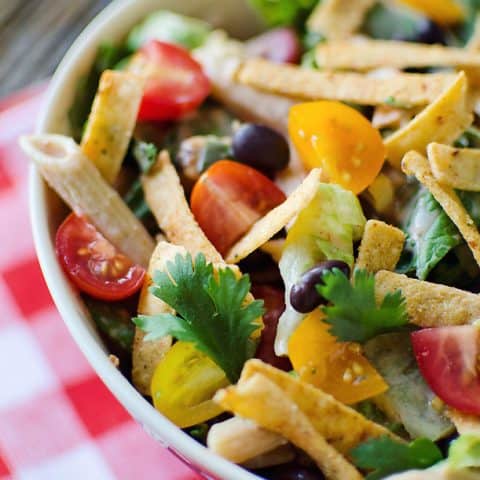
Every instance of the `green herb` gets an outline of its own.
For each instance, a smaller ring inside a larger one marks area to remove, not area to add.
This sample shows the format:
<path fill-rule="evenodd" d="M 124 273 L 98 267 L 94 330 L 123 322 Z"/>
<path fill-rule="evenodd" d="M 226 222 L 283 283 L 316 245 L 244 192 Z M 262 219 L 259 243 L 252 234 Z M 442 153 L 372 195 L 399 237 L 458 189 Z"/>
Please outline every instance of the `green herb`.
<path fill-rule="evenodd" d="M 100 45 L 93 67 L 88 74 L 80 78 L 76 90 L 74 100 L 68 114 L 68 116 L 74 139 L 80 141 L 82 136 L 84 127 L 91 109 L 91 106 L 95 96 L 101 74 L 105 69 L 113 69 L 125 55 L 125 49 L 109 43 L 104 43 Z"/>
<path fill-rule="evenodd" d="M 356 466 L 366 470 L 374 470 L 366 476 L 366 480 L 379 480 L 393 473 L 400 472 L 412 469 L 424 469 L 429 467 L 442 460 L 443 458 L 442 454 L 438 447 L 430 440 L 423 438 L 419 438 L 407 445 L 395 441 L 386 436 L 369 440 L 352 450 L 350 454 Z"/>
<path fill-rule="evenodd" d="M 302 23 L 318 2 L 318 0 L 249 0 L 250 5 L 258 12 L 268 26 L 294 26 Z"/>
<path fill-rule="evenodd" d="M 453 469 L 480 468 L 480 436 L 473 434 L 463 434 L 450 444 L 448 455 L 448 462 Z"/>
<path fill-rule="evenodd" d="M 210 428 L 208 424 L 206 423 L 201 423 L 187 430 L 187 433 L 198 441 L 204 444 L 206 443 L 206 439 Z"/>
<path fill-rule="evenodd" d="M 146 340 L 153 340 L 170 334 L 179 340 L 193 342 L 199 350 L 207 355 L 224 370 L 229 380 L 233 383 L 237 381 L 244 364 L 254 354 L 255 344 L 249 336 L 259 327 L 256 321 L 263 313 L 263 301 L 254 301 L 245 306 L 245 300 L 250 288 L 250 281 L 247 274 L 238 278 L 230 268 L 221 269 L 215 274 L 212 264 L 207 263 L 203 254 L 198 254 L 193 264 L 190 254 L 183 257 L 177 254 L 174 262 L 168 262 L 166 272 L 156 271 L 153 277 L 154 283 L 150 290 L 156 297 L 161 299 L 176 311 L 177 315 L 167 314 L 152 316 L 140 316 L 133 321 L 147 333 Z"/>
<path fill-rule="evenodd" d="M 407 234 L 407 239 L 405 245 L 405 252 L 397 270 L 402 273 L 415 272 L 418 279 L 425 280 L 429 274 L 450 251 L 462 243 L 462 238 L 456 227 L 432 195 L 426 190 L 421 190 L 411 203 L 411 210 L 404 227 Z"/>
<path fill-rule="evenodd" d="M 92 318 L 99 330 L 103 333 L 116 345 L 126 352 L 130 352 L 132 347 L 134 335 L 134 327 L 131 321 L 131 316 L 128 310 L 124 307 L 120 305 L 112 303 L 107 303 L 94 300 L 89 297 L 85 297 L 84 299 Z"/>
<path fill-rule="evenodd" d="M 322 284 L 317 285 L 317 289 L 321 296 L 329 301 L 332 305 L 321 308 L 326 315 L 325 321 L 333 327 L 329 331 L 341 341 L 352 341 L 362 343 L 380 334 L 397 330 L 407 324 L 408 320 L 405 300 L 400 290 L 387 294 L 378 307 L 375 298 L 375 276 L 364 270 L 355 270 L 353 284 L 343 272 L 338 269 L 334 269 L 325 273 Z"/>

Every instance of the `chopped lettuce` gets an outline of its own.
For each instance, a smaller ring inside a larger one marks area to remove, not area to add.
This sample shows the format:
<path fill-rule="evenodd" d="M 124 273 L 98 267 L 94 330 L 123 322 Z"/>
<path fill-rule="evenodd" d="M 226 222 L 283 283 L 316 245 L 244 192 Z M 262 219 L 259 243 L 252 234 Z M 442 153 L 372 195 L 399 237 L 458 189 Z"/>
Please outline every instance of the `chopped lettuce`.
<path fill-rule="evenodd" d="M 303 21 L 318 2 L 318 0 L 249 0 L 250 5 L 256 10 L 268 26 L 293 26 Z"/>
<path fill-rule="evenodd" d="M 130 33 L 127 39 L 127 45 L 130 50 L 134 51 L 140 48 L 150 40 L 154 39 L 179 45 L 191 50 L 202 45 L 211 31 L 211 27 L 207 23 L 200 20 L 161 10 L 147 16 L 144 21 L 135 27 Z"/>
<path fill-rule="evenodd" d="M 305 315 L 298 312 L 291 306 L 289 296 L 291 288 L 299 279 L 304 272 L 319 262 L 330 259 L 341 260 L 352 266 L 354 261 L 353 250 L 353 241 L 361 239 L 366 220 L 357 197 L 352 193 L 343 189 L 337 185 L 321 184 L 317 194 L 307 207 L 300 213 L 288 233 L 283 252 L 279 264 L 281 274 L 284 281 L 286 292 L 286 308 L 279 320 L 275 348 L 277 355 L 283 355 L 287 353 L 288 341 L 293 332 Z"/>
<path fill-rule="evenodd" d="M 437 202 L 427 190 L 421 190 L 413 200 L 411 209 L 404 228 L 407 234 L 407 238 L 405 246 L 406 253 L 398 270 L 403 273 L 415 272 L 418 279 L 425 280 L 429 274 L 450 251 L 462 243 L 462 238 L 456 227 Z"/>
<path fill-rule="evenodd" d="M 455 469 L 476 468 L 480 468 L 480 436 L 475 434 L 464 434 L 451 443 L 449 450 L 448 462 L 451 467 Z"/>

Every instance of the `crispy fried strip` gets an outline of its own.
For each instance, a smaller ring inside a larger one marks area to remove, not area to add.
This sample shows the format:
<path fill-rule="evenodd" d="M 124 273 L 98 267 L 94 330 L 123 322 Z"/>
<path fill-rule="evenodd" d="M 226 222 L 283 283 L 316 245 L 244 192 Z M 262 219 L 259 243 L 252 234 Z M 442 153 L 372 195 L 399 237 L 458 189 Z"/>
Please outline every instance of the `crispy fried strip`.
<path fill-rule="evenodd" d="M 473 434 L 480 435 L 480 417 L 478 416 L 466 414 L 453 409 L 447 409 L 447 416 L 451 419 L 460 435 L 465 434 Z"/>
<path fill-rule="evenodd" d="M 219 423 L 214 424 L 209 431 L 207 438 L 207 445 L 211 450 L 225 458 L 235 463 L 240 464 L 271 451 L 280 446 L 287 444 L 287 440 L 281 436 L 263 428 L 251 421 L 237 416 Z"/>
<path fill-rule="evenodd" d="M 133 346 L 132 359 L 132 378 L 133 382 L 139 391 L 144 395 L 150 395 L 150 384 L 156 367 L 170 348 L 172 344 L 172 339 L 170 335 L 154 341 L 144 341 L 144 332 L 140 329 L 136 327 Z M 146 280 L 141 291 L 138 308 L 138 313 L 142 315 L 154 315 L 164 313 L 172 313 L 172 309 L 165 303 L 149 292 L 149 288 L 152 283 L 152 277 L 155 271 L 161 270 L 165 269 L 167 262 L 174 261 L 176 254 L 186 255 L 185 248 L 162 241 L 157 244 L 152 256 L 149 265 Z"/>
<path fill-rule="evenodd" d="M 480 191 L 480 149 L 460 149 L 437 143 L 430 143 L 427 149 L 430 166 L 433 174 L 438 181 L 453 188 L 462 190 L 475 191 Z"/>
<path fill-rule="evenodd" d="M 375 274 L 378 270 L 394 270 L 400 258 L 405 240 L 405 236 L 404 232 L 397 228 L 380 221 L 374 220 L 368 220 L 366 224 L 360 247 L 356 264 L 356 268 L 365 269 Z"/>
<path fill-rule="evenodd" d="M 471 124 L 473 120 L 473 115 L 467 97 L 468 86 L 465 74 L 461 71 L 448 89 L 410 122 L 404 127 L 385 139 L 385 144 L 387 151 L 387 158 L 392 165 L 399 168 L 402 157 L 410 150 L 416 150 L 422 153 L 426 150 L 428 143 L 435 142 L 449 144 L 458 138 Z"/>
<path fill-rule="evenodd" d="M 71 138 L 60 135 L 45 134 L 20 137 L 20 144 L 23 150 L 36 165 L 45 180 L 74 212 L 80 215 L 85 215 L 108 240 L 136 263 L 146 267 L 155 246 L 152 238 L 142 224 L 131 211 L 116 191 L 106 182 L 90 159 L 83 153 L 81 149 Z"/>
<path fill-rule="evenodd" d="M 369 70 L 384 67 L 394 67 L 402 69 L 408 67 L 426 67 L 430 66 L 461 67 L 480 67 L 480 54 L 460 48 L 456 48 L 434 45 L 418 44 L 398 41 L 378 40 L 362 40 L 362 42 L 341 41 L 321 43 L 316 48 L 316 60 L 319 66 L 324 69 L 336 69 Z"/>
<path fill-rule="evenodd" d="M 246 234 L 227 252 L 226 257 L 227 263 L 237 263 L 258 248 L 263 245 L 291 221 L 304 207 L 308 205 L 315 195 L 320 183 L 321 173 L 321 169 L 313 169 L 299 187 L 280 205 L 272 210 L 254 224 Z"/>
<path fill-rule="evenodd" d="M 109 183 L 113 183 L 119 172 L 135 126 L 138 112 L 143 93 L 143 80 L 131 73 L 107 70 L 101 76 L 97 93 L 95 97 L 81 144 L 82 151 L 95 164 L 102 175 Z"/>
<path fill-rule="evenodd" d="M 221 256 L 205 235 L 194 218 L 186 200 L 184 192 L 177 173 L 171 162 L 167 151 L 162 151 L 156 163 L 149 173 L 142 178 L 142 183 L 145 193 L 145 197 L 160 227 L 166 235 L 168 240 L 175 244 L 182 245 L 195 257 L 197 253 L 203 253 L 208 261 L 215 263 L 224 262 Z"/>
<path fill-rule="evenodd" d="M 334 40 L 348 38 L 360 28 L 367 12 L 377 2 L 374 0 L 356 0 L 353 2 L 350 0 L 322 0 L 313 11 L 307 22 L 307 26 L 309 30 L 320 33 L 327 38 Z"/>
<path fill-rule="evenodd" d="M 380 105 L 388 103 L 394 97 L 396 103 L 411 107 L 428 104 L 435 100 L 455 79 L 455 74 L 419 74 L 399 73 L 387 78 L 379 78 L 357 73 L 345 73 L 325 72 L 305 69 L 292 65 L 274 63 L 261 59 L 249 59 L 242 63 L 236 74 L 236 78 L 238 82 L 266 92 L 306 100 L 328 99 L 355 103 L 365 105 Z"/>
<path fill-rule="evenodd" d="M 409 319 L 410 323 L 423 327 L 437 327 L 469 324 L 480 318 L 480 296 L 476 294 L 451 287 L 410 278 L 404 275 L 382 270 L 375 275 L 375 294 L 377 302 L 381 302 L 387 293 L 401 290 L 406 300 Z"/>
<path fill-rule="evenodd" d="M 298 409 L 295 404 L 289 397 L 284 395 L 283 390 L 267 377 L 259 373 L 255 373 L 247 379 L 243 379 L 237 385 L 221 390 L 215 395 L 214 400 L 224 408 L 234 412 L 244 417 L 249 418 L 268 430 L 283 436 L 310 455 L 327 478 L 331 480 L 359 480 L 364 477 L 339 453 L 325 439 L 314 427 L 304 412 Z"/>
<path fill-rule="evenodd" d="M 370 438 L 386 435 L 394 439 L 399 439 L 393 433 L 381 426 L 367 419 L 357 412 L 338 401 L 333 397 L 319 389 L 297 379 L 287 373 L 277 369 L 257 359 L 253 359 L 246 363 L 242 372 L 240 383 L 257 374 L 261 374 L 277 385 L 283 392 L 284 396 L 288 396 L 310 420 L 317 431 L 336 449 L 341 453 L 346 455 L 353 448 L 360 443 Z"/>
<path fill-rule="evenodd" d="M 405 156 L 402 162 L 402 169 L 408 175 L 415 175 L 418 180 L 427 188 L 442 207 L 446 213 L 457 227 L 468 245 L 476 261 L 480 266 L 480 234 L 474 222 L 465 209 L 462 203 L 453 189 L 449 186 L 441 184 L 434 178 L 427 159 L 423 156 L 416 152 L 412 151 Z"/>

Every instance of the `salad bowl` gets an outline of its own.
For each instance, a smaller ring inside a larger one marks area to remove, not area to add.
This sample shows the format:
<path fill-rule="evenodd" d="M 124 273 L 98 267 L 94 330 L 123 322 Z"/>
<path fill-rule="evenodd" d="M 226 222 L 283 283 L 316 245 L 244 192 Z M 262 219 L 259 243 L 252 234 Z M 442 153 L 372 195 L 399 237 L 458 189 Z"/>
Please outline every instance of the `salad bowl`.
<path fill-rule="evenodd" d="M 108 352 L 95 330 L 81 299 L 69 283 L 56 258 L 54 246 L 55 231 L 65 216 L 65 212 L 58 199 L 47 187 L 36 168 L 32 165 L 30 173 L 30 211 L 35 244 L 42 271 L 55 303 L 76 342 L 96 372 L 117 399 L 148 433 L 204 477 L 234 480 L 250 480 L 258 477 L 216 455 L 191 438 L 158 412 L 148 401 L 144 399 L 114 365 L 109 360 Z M 115 43 L 123 38 L 132 27 L 148 14 L 161 8 L 204 19 L 216 26 L 224 28 L 234 36 L 247 37 L 261 30 L 261 24 L 245 1 L 227 0 L 220 2 L 216 0 L 119 0 L 114 2 L 96 17 L 77 39 L 63 59 L 51 81 L 37 127 L 37 133 L 48 133 L 69 134 L 68 110 L 72 102 L 79 79 L 89 71 L 99 46 L 106 41 Z"/>

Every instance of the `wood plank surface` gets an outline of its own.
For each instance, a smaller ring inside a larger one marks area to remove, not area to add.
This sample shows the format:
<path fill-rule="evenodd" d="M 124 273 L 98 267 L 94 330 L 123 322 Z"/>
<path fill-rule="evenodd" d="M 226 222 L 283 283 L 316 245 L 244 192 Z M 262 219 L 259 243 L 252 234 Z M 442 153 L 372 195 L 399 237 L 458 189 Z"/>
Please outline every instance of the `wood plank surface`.
<path fill-rule="evenodd" d="M 21 88 L 45 79 L 51 75 L 68 48 L 81 31 L 98 12 L 110 2 L 110 0 L 0 0 L 0 98 Z"/>

